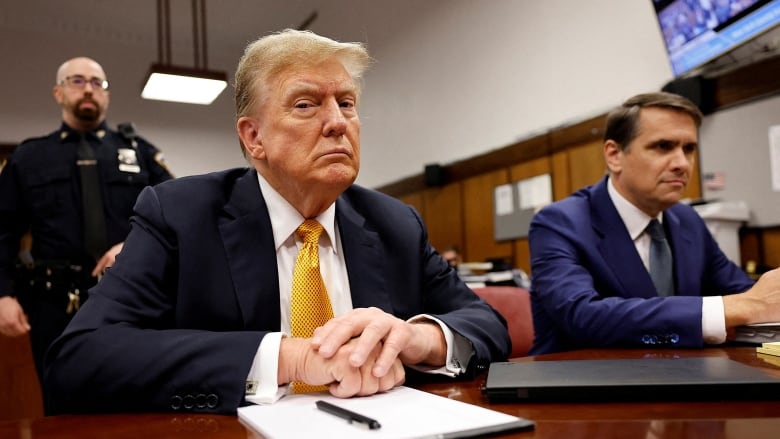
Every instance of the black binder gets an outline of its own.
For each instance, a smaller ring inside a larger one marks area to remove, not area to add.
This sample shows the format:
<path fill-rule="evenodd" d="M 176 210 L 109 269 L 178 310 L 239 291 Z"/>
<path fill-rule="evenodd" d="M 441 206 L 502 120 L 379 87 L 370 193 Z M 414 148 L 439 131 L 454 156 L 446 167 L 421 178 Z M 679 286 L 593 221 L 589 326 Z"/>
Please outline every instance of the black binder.
<path fill-rule="evenodd" d="M 699 358 L 665 358 L 508 362 L 491 363 L 486 383 L 485 392 L 490 402 L 524 402 L 547 401 L 553 402 L 616 401 L 674 401 L 773 400 L 780 399 L 780 371 L 770 372 L 764 369 L 753 367 L 722 357 L 703 357 Z"/>

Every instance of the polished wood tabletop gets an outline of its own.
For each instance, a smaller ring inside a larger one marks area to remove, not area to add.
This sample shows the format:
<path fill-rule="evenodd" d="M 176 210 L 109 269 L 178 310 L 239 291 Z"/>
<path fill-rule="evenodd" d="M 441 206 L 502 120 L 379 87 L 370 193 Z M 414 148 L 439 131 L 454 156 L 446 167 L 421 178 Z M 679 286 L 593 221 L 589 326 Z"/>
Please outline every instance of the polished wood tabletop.
<path fill-rule="evenodd" d="M 414 387 L 442 396 L 478 405 L 536 421 L 536 427 L 533 431 L 509 433 L 498 437 L 537 438 L 641 438 L 645 439 L 666 438 L 693 438 L 724 439 L 728 438 L 773 439 L 780 437 L 780 394 L 776 400 L 764 401 L 648 402 L 612 403 L 528 403 L 490 404 L 480 391 L 486 377 L 482 375 L 471 381 L 451 381 L 421 384 Z M 0 422 L 0 438 L 38 439 L 43 438 L 105 437 L 120 439 L 125 438 L 260 438 L 260 436 L 239 422 L 236 416 L 202 415 L 174 413 L 146 414 L 68 415 Z M 757 354 L 754 347 L 727 347 L 696 350 L 631 350 L 605 349 L 577 351 L 516 359 L 521 362 L 528 361 L 629 358 L 665 358 L 707 356 L 722 356 L 753 366 L 763 368 L 780 377 L 780 358 Z"/>

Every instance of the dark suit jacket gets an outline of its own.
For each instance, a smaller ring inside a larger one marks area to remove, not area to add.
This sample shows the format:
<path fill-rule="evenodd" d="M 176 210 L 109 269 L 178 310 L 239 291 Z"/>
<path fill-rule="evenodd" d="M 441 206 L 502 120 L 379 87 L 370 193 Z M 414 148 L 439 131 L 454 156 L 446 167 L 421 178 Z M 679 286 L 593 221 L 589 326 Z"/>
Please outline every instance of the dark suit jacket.
<path fill-rule="evenodd" d="M 678 203 L 664 212 L 663 222 L 673 254 L 676 296 L 667 298 L 659 297 L 622 220 L 608 195 L 606 177 L 601 181 L 543 209 L 533 217 L 529 232 L 532 272 L 531 292 L 535 339 L 531 354 L 537 354 L 590 347 L 651 345 L 685 347 L 699 347 L 703 344 L 701 322 L 701 296 L 743 292 L 752 286 L 752 280 L 723 254 L 698 214 L 689 206 Z"/>
<path fill-rule="evenodd" d="M 91 411 L 166 411 L 178 409 L 206 412 L 234 413 L 244 401 L 246 377 L 263 335 L 280 329 L 279 290 L 275 249 L 269 215 L 254 170 L 238 169 L 175 180 L 144 190 L 137 201 L 132 227 L 121 254 L 66 330 L 49 351 L 46 379 L 47 413 Z M 473 343 L 475 354 L 471 366 L 483 368 L 491 361 L 505 358 L 511 348 L 504 320 L 468 288 L 430 246 L 422 220 L 413 209 L 388 196 L 353 185 L 336 201 L 336 220 L 340 230 L 354 308 L 375 306 L 404 320 L 422 312 L 434 315 Z"/>

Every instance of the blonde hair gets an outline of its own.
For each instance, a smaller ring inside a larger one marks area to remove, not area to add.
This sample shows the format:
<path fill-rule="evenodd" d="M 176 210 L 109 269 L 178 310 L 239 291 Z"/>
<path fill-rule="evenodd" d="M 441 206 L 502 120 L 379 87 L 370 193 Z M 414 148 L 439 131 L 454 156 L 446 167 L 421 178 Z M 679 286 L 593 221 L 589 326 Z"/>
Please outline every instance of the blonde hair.
<path fill-rule="evenodd" d="M 302 31 L 291 29 L 286 29 L 280 32 L 262 37 L 247 46 L 243 56 L 239 61 L 235 77 L 235 98 L 237 119 L 248 114 L 260 100 L 264 99 L 262 84 L 266 84 L 278 74 L 296 65 L 316 64 L 329 58 L 334 57 L 339 60 L 355 82 L 359 92 L 361 78 L 371 61 L 367 50 L 362 43 L 343 43 L 316 34 L 310 31 Z"/>

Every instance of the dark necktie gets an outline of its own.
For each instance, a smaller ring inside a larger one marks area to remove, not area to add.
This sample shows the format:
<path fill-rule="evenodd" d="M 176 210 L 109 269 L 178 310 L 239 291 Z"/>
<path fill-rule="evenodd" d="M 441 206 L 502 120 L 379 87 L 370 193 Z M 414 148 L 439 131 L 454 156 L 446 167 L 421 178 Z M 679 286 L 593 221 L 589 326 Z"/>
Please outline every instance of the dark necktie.
<path fill-rule="evenodd" d="M 88 142 L 86 133 L 82 133 L 79 142 L 77 163 L 80 174 L 83 210 L 84 242 L 87 252 L 98 260 L 107 249 L 107 240 L 104 210 L 95 152 L 93 147 Z"/>
<path fill-rule="evenodd" d="M 656 219 L 652 219 L 645 230 L 651 238 L 649 264 L 649 270 L 651 278 L 659 295 L 663 297 L 667 296 L 671 296 L 675 294 L 673 277 L 673 271 L 672 256 L 663 227 Z"/>

